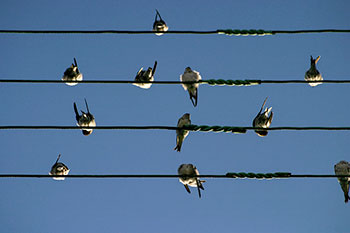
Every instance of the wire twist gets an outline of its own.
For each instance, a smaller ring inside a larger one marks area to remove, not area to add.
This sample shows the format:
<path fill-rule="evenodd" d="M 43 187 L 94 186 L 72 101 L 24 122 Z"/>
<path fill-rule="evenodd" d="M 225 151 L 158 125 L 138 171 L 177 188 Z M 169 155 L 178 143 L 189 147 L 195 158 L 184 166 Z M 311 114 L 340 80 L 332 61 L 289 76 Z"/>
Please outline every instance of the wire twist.
<path fill-rule="evenodd" d="M 272 179 L 285 178 L 289 178 L 291 177 L 291 173 L 287 172 L 266 173 L 248 173 L 242 172 L 238 173 L 230 172 L 232 173 L 227 173 L 226 176 L 230 178 L 240 178 L 259 179 Z"/>
<path fill-rule="evenodd" d="M 273 35 L 273 32 L 271 31 L 266 31 L 262 29 L 257 29 L 259 30 L 253 29 L 248 30 L 232 29 L 221 29 L 217 30 L 218 34 L 224 34 L 230 36 L 234 35 L 237 36 L 258 36 Z"/>
<path fill-rule="evenodd" d="M 216 126 L 198 125 L 186 125 L 182 128 L 193 131 L 216 132 L 221 132 L 232 133 L 241 134 L 246 133 L 247 130 L 243 128 L 239 127 L 221 126 Z"/>
<path fill-rule="evenodd" d="M 225 85 L 232 86 L 249 86 L 262 84 L 260 80 L 234 80 L 228 79 L 230 80 L 218 79 L 210 79 L 208 80 L 202 80 L 201 83 L 205 83 L 213 86 L 217 85 L 221 86 Z"/>

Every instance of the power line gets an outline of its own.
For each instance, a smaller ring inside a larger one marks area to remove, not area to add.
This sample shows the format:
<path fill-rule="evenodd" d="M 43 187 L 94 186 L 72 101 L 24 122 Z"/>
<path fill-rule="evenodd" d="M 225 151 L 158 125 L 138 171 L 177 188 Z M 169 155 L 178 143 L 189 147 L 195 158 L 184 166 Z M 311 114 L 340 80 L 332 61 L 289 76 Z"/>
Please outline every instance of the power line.
<path fill-rule="evenodd" d="M 218 179 L 221 178 L 230 178 L 237 179 L 235 178 L 248 179 L 275 179 L 296 178 L 331 178 L 350 177 L 350 175 L 331 175 L 327 174 L 323 175 L 311 174 L 303 174 L 295 175 L 288 172 L 264 173 L 248 173 L 242 172 L 236 173 L 230 172 L 232 173 L 227 173 L 223 175 L 205 175 L 191 176 L 189 177 L 208 178 Z M 179 175 L 159 174 L 117 174 L 111 175 L 113 174 L 103 175 L 86 175 L 88 174 L 80 175 L 53 175 L 31 174 L 0 174 L 0 178 L 50 178 L 55 177 L 78 178 L 98 178 L 102 179 L 109 178 L 141 178 L 145 179 L 152 178 L 178 178 L 183 177 Z"/>
<path fill-rule="evenodd" d="M 199 35 L 208 34 L 219 34 L 241 36 L 263 36 L 267 35 L 288 34 L 298 34 L 321 33 L 350 33 L 350 30 L 346 29 L 330 29 L 308 30 L 274 30 L 252 29 L 247 30 L 235 29 L 220 29 L 216 30 L 205 31 L 183 30 L 176 30 L 163 32 L 161 33 L 168 34 L 201 34 Z M 141 30 L 13 30 L 0 30 L 0 33 L 13 34 L 155 34 L 155 31 Z"/>
<path fill-rule="evenodd" d="M 178 81 L 154 81 L 150 82 L 148 81 L 144 81 L 141 83 L 164 84 L 170 85 L 175 84 L 191 84 L 195 83 L 206 84 L 214 86 L 217 85 L 221 86 L 225 85 L 232 86 L 248 86 L 264 84 L 294 84 L 317 83 L 330 83 L 345 84 L 349 84 L 350 80 L 328 80 L 316 81 L 294 80 L 248 80 L 250 79 L 242 80 L 235 80 L 227 79 L 229 80 L 219 79 L 207 79 L 209 80 L 191 81 L 184 82 Z M 39 83 L 54 84 L 71 83 L 94 84 L 133 84 L 138 82 L 131 80 L 91 80 L 73 81 L 51 80 L 41 80 L 27 79 L 29 80 L 21 79 L 0 79 L 0 83 L 36 83 L 41 84 Z"/>
<path fill-rule="evenodd" d="M 80 130 L 84 129 L 105 130 L 180 130 L 182 129 L 192 131 L 215 132 L 238 133 L 246 133 L 247 130 L 257 130 L 278 131 L 285 130 L 292 131 L 311 131 L 315 130 L 320 131 L 349 131 L 350 127 L 318 127 L 320 126 L 312 127 L 272 127 L 268 128 L 252 127 L 247 127 L 225 126 L 218 126 L 196 125 L 187 125 L 181 128 L 170 126 L 102 126 L 90 127 L 68 126 L 0 126 L 0 130 Z"/>

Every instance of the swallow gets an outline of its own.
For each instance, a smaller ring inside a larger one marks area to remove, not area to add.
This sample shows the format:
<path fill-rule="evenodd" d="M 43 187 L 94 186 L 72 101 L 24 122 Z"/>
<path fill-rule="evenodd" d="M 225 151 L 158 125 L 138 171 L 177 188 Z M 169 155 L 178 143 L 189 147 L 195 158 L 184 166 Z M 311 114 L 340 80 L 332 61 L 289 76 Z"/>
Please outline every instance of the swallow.
<path fill-rule="evenodd" d="M 259 112 L 253 121 L 253 127 L 268 128 L 270 127 L 273 116 L 272 107 L 268 108 L 266 108 L 264 112 L 262 112 L 267 99 L 268 98 L 266 98 Z M 255 131 L 258 135 L 262 137 L 267 136 L 268 132 L 267 130 L 255 130 Z M 271 112 L 271 114 L 269 113 Z M 270 117 L 269 115 L 270 114 Z"/>
<path fill-rule="evenodd" d="M 79 115 L 79 113 L 77 109 L 76 103 L 74 101 L 74 110 L 76 118 L 77 124 L 78 126 L 82 127 L 95 127 L 96 125 L 95 119 L 93 115 L 90 113 L 86 99 L 85 98 L 86 110 L 87 108 L 87 113 L 81 110 L 82 115 Z M 82 131 L 83 135 L 87 136 L 91 134 L 93 130 L 94 129 L 85 129 L 83 128 Z"/>
<path fill-rule="evenodd" d="M 173 149 L 176 150 L 179 152 L 181 151 L 182 144 L 185 138 L 188 136 L 189 132 L 188 130 L 181 129 L 177 130 L 176 131 L 176 147 Z M 177 127 L 181 128 L 182 127 L 185 125 L 191 125 L 190 115 L 189 113 L 185 113 L 178 121 Z"/>
<path fill-rule="evenodd" d="M 197 187 L 199 198 L 201 198 L 201 189 L 204 190 L 204 188 L 202 184 L 202 183 L 206 182 L 204 180 L 200 180 L 196 177 L 193 176 L 199 176 L 199 173 L 196 167 L 192 164 L 183 164 L 179 166 L 178 171 L 178 175 L 180 176 L 179 180 L 184 186 L 188 193 L 192 193 L 191 192 L 188 186 L 195 187 Z"/>
<path fill-rule="evenodd" d="M 78 68 L 78 66 L 75 58 L 74 57 L 74 62 L 70 67 L 66 69 L 62 78 L 62 81 L 65 81 L 67 85 L 72 86 L 79 84 L 76 82 L 66 82 L 69 81 L 81 81 L 83 80 L 83 76 L 80 72 Z"/>
<path fill-rule="evenodd" d="M 196 71 L 191 69 L 190 67 L 186 67 L 184 73 L 185 74 L 180 75 L 180 81 L 183 82 L 189 82 L 194 81 L 192 82 L 197 82 L 202 79 L 201 78 L 200 73 Z M 198 95 L 198 91 L 199 83 L 192 83 L 188 84 L 184 83 L 182 85 L 185 91 L 187 90 L 189 94 L 190 98 L 191 101 L 195 108 L 197 105 Z"/>
<path fill-rule="evenodd" d="M 315 59 L 314 60 L 312 56 L 309 57 L 311 57 L 310 62 L 311 60 L 311 65 L 309 70 L 305 73 L 305 81 L 322 81 L 323 79 L 319 71 L 317 70 L 316 65 L 320 58 L 320 56 L 319 56 Z M 309 85 L 313 87 L 318 85 L 323 83 L 321 82 L 316 82 L 318 83 L 312 82 L 314 83 L 308 83 Z"/>
<path fill-rule="evenodd" d="M 155 20 L 153 26 L 153 31 L 158 32 L 158 33 L 154 33 L 158 36 L 160 36 L 164 34 L 165 33 L 159 33 L 160 32 L 164 32 L 168 31 L 168 27 L 161 17 L 157 9 L 156 8 L 156 13 Z M 159 16 L 159 21 L 158 19 Z"/>
<path fill-rule="evenodd" d="M 345 161 L 341 161 L 334 165 L 335 176 L 336 175 L 350 175 L 350 163 Z M 348 203 L 349 199 L 350 199 L 349 192 L 350 177 L 339 177 L 338 180 L 344 194 L 345 202 L 346 203 Z"/>
<path fill-rule="evenodd" d="M 53 176 L 58 175 L 68 175 L 69 171 L 70 171 L 66 165 L 61 162 L 58 162 L 61 156 L 61 154 L 59 154 L 57 159 L 55 163 L 52 167 L 50 173 L 49 171 L 49 175 Z M 63 180 L 66 178 L 64 177 L 53 177 L 54 180 Z"/>
<path fill-rule="evenodd" d="M 151 87 L 152 83 L 142 83 L 145 82 L 153 82 L 154 80 L 154 76 L 156 69 L 157 65 L 157 61 L 155 61 L 153 69 L 150 67 L 145 71 L 144 72 L 143 67 L 139 70 L 135 78 L 135 83 L 132 84 L 141 88 L 148 89 Z"/>

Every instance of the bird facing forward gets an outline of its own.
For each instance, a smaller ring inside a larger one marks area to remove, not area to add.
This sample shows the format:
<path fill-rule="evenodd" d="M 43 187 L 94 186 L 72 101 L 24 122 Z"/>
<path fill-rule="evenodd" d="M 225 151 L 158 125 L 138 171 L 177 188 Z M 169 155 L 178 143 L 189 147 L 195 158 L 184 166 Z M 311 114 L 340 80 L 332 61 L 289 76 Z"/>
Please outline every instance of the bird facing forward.
<path fill-rule="evenodd" d="M 187 90 L 189 94 L 190 98 L 191 101 L 195 108 L 197 106 L 198 96 L 198 91 L 199 83 L 183 83 L 182 85 L 185 91 Z M 191 69 L 190 67 L 186 67 L 184 72 L 181 76 L 180 74 L 180 81 L 183 82 L 197 82 L 202 79 L 199 73 L 199 72 L 196 71 Z"/>
<path fill-rule="evenodd" d="M 196 167 L 192 164 L 181 164 L 178 169 L 178 175 L 180 176 L 179 180 L 184 186 L 188 193 L 192 193 L 191 192 L 188 186 L 195 187 L 197 187 L 199 198 L 201 198 L 201 189 L 204 190 L 204 188 L 202 184 L 203 183 L 206 181 L 202 180 L 198 180 L 200 179 L 196 177 L 194 177 L 199 175 L 199 173 Z"/>

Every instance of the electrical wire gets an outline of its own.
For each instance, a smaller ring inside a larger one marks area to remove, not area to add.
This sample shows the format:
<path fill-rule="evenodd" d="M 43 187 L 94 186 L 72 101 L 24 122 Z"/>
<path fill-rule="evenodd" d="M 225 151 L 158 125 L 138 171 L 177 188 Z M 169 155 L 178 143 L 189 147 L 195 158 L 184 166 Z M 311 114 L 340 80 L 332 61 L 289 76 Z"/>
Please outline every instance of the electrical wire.
<path fill-rule="evenodd" d="M 298 34 L 321 33 L 350 33 L 350 30 L 346 29 L 327 29 L 305 30 L 274 30 L 252 29 L 247 30 L 235 29 L 219 29 L 217 30 L 204 31 L 184 30 L 177 30 L 162 32 L 164 34 L 201 34 L 199 35 L 208 34 L 220 34 L 240 36 L 263 36 L 267 35 L 288 34 Z M 153 34 L 158 33 L 154 31 L 142 30 L 136 31 L 138 30 L 14 30 L 10 29 L 8 30 L 0 30 L 0 33 L 7 34 Z"/>
<path fill-rule="evenodd" d="M 247 127 L 225 126 L 218 126 L 196 125 L 187 125 L 183 127 L 163 126 L 98 126 L 94 127 L 64 126 L 0 126 L 0 130 L 80 130 L 84 129 L 103 130 L 187 130 L 191 131 L 214 132 L 239 133 L 246 133 L 247 130 L 257 130 L 278 131 L 285 130 L 292 131 L 311 131 L 315 130 L 320 131 L 349 131 L 350 127 L 318 127 L 320 126 L 312 127 L 272 127 L 268 128 L 252 127 Z"/>
<path fill-rule="evenodd" d="M 223 175 L 208 175 L 188 176 L 185 177 L 210 178 L 216 179 L 219 178 L 231 178 L 236 179 L 234 178 L 249 179 L 274 179 L 297 178 L 333 178 L 350 177 L 350 174 L 348 175 L 311 174 L 303 174 L 295 175 L 288 172 L 264 173 L 247 173 L 242 172 L 238 173 L 227 173 Z M 179 175 L 157 174 L 122 174 L 124 175 L 119 174 L 97 175 L 86 175 L 88 174 L 80 175 L 53 175 L 31 174 L 0 174 L 0 178 L 50 178 L 54 177 L 77 178 L 98 178 L 102 179 L 109 178 L 140 178 L 144 179 L 153 178 L 177 178 L 184 177 Z"/>
<path fill-rule="evenodd" d="M 244 80 L 235 80 L 227 79 L 229 80 L 219 79 L 207 79 L 209 80 L 189 81 L 184 82 L 178 81 L 142 81 L 142 83 L 163 84 L 171 85 L 176 84 L 194 84 L 192 83 L 208 84 L 213 86 L 217 85 L 221 86 L 225 85 L 232 86 L 248 86 L 264 84 L 294 84 L 317 83 L 330 83 L 345 84 L 349 84 L 350 80 L 328 80 L 316 81 L 294 80 L 252 80 L 248 79 Z M 94 84 L 133 84 L 138 82 L 130 80 L 91 80 L 73 81 L 51 80 L 41 80 L 27 79 L 29 80 L 21 79 L 0 79 L 0 83 L 17 83 L 54 84 L 71 83 Z"/>

